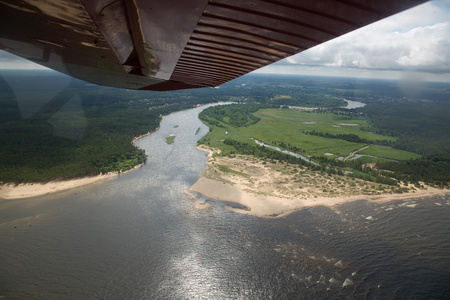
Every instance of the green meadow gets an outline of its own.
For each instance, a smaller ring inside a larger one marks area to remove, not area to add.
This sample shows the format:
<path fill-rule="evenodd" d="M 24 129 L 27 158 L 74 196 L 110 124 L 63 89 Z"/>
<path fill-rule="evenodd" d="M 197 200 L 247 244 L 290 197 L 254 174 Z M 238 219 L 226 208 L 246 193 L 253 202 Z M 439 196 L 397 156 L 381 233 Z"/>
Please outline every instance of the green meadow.
<path fill-rule="evenodd" d="M 421 156 L 415 153 L 405 151 L 385 146 L 377 145 L 372 145 L 372 146 L 362 151 L 358 152 L 360 154 L 368 155 L 385 158 L 391 158 L 399 160 L 403 160 L 416 159 L 420 158 Z"/>
<path fill-rule="evenodd" d="M 249 142 L 253 138 L 269 144 L 276 144 L 282 142 L 294 147 L 301 148 L 306 155 L 315 156 L 325 156 L 333 158 L 346 157 L 351 152 L 369 145 L 371 146 L 360 153 L 389 159 L 402 160 L 421 157 L 417 154 L 392 148 L 387 146 L 373 145 L 369 141 L 384 140 L 394 142 L 397 138 L 362 130 L 370 127 L 369 119 L 365 117 L 352 117 L 337 115 L 329 113 L 304 111 L 288 109 L 280 109 L 272 108 L 259 110 L 252 115 L 259 117 L 261 121 L 247 127 L 234 127 L 224 122 L 219 122 L 220 126 L 210 125 L 210 133 L 201 141 L 220 148 L 225 152 L 234 150 L 232 146 L 225 145 L 221 143 L 225 138 Z M 334 134 L 353 134 L 362 139 L 366 139 L 370 143 L 363 143 L 351 142 L 339 139 L 322 137 L 305 134 L 304 131 L 313 131 Z"/>

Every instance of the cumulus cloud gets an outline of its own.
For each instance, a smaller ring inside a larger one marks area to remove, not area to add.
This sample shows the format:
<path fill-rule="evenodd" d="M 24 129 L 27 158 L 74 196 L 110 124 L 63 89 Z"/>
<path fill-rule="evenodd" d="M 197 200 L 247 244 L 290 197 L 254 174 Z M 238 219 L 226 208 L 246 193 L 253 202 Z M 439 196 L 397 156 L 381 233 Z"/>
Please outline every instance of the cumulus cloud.
<path fill-rule="evenodd" d="M 403 70 L 410 71 L 436 73 L 450 73 L 450 60 L 448 56 L 450 52 L 450 7 L 443 1 L 427 3 L 332 40 L 291 57 L 279 63 L 281 65 L 336 67 L 355 69 L 395 71 Z"/>

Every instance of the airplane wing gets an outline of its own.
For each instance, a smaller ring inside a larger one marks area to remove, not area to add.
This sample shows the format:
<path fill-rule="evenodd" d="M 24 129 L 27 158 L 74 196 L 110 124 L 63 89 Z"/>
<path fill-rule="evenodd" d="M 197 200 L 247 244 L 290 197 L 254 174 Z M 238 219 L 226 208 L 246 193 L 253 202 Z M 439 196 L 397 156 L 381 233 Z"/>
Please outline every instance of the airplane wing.
<path fill-rule="evenodd" d="M 216 86 L 255 70 L 366 25 L 424 2 L 423 0 L 115 0 L 0 0 L 0 48 L 7 51 L 50 68 L 83 80 L 102 85 L 131 89 L 154 90 L 159 91 Z"/>

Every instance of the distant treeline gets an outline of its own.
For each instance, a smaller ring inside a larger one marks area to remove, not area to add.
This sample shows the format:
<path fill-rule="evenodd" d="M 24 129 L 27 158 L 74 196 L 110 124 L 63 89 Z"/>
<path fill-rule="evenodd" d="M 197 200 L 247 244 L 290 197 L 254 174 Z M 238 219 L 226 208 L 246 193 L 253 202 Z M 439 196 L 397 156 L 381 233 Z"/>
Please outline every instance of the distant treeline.
<path fill-rule="evenodd" d="M 316 95 L 312 94 L 305 94 L 297 95 L 293 94 L 287 98 L 278 98 L 270 99 L 267 103 L 280 106 L 291 106 L 312 107 L 335 108 L 346 106 L 348 103 L 341 99 L 331 97 L 327 97 L 319 94 Z"/>
<path fill-rule="evenodd" d="M 448 186 L 450 181 L 450 155 L 437 156 L 430 159 L 420 159 L 397 162 L 381 162 L 377 163 L 376 167 L 381 170 L 386 170 L 391 172 L 383 172 L 382 175 L 394 178 L 400 181 L 415 183 L 422 181 L 429 184 L 433 184 L 441 187 Z"/>
<path fill-rule="evenodd" d="M 428 157 L 450 153 L 450 101 L 411 101 L 406 103 L 402 102 L 390 101 L 389 103 L 379 102 L 372 102 L 360 110 L 368 115 L 372 122 L 372 126 L 366 130 L 385 135 L 389 135 L 399 137 L 391 147 L 416 153 L 424 157 Z"/>
<path fill-rule="evenodd" d="M 333 134 L 326 132 L 318 132 L 314 130 L 310 130 L 312 131 L 303 131 L 304 134 L 310 135 L 327 138 L 343 140 L 350 142 L 359 143 L 374 144 L 378 145 L 391 146 L 392 144 L 391 140 L 369 140 L 364 138 L 360 138 L 358 135 L 354 134 Z"/>

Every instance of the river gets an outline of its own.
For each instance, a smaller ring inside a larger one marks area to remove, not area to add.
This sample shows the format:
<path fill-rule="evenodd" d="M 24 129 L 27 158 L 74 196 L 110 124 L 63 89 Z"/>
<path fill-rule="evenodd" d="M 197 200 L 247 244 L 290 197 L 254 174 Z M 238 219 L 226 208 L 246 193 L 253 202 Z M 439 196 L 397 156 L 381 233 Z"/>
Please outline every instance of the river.
<path fill-rule="evenodd" d="M 284 150 L 278 147 L 266 144 L 262 142 L 252 138 L 255 142 L 257 144 L 261 146 L 267 147 L 274 150 L 290 155 L 301 159 L 312 164 L 317 165 L 315 166 L 320 166 L 319 164 L 310 160 L 304 156 L 300 154 Z"/>
<path fill-rule="evenodd" d="M 358 101 L 354 101 L 345 99 L 342 99 L 347 102 L 347 106 L 344 108 L 349 109 L 361 108 L 365 106 L 367 104 Z"/>
<path fill-rule="evenodd" d="M 229 211 L 220 202 L 210 201 L 206 208 L 200 208 L 183 191 L 196 181 L 206 166 L 206 155 L 193 146 L 208 130 L 198 119 L 197 115 L 204 106 L 165 116 L 158 131 L 135 142 L 149 154 L 148 162 L 142 167 L 101 185 L 74 190 L 69 192 L 26 199 L 0 201 L 0 298 L 7 299 L 330 299 L 445 299 L 450 297 L 450 197 L 442 195 L 433 198 L 382 203 L 353 202 L 332 208 L 320 207 L 305 209 L 281 219 L 265 219 Z M 169 145 L 165 139 L 171 134 L 175 135 L 174 143 Z"/>

